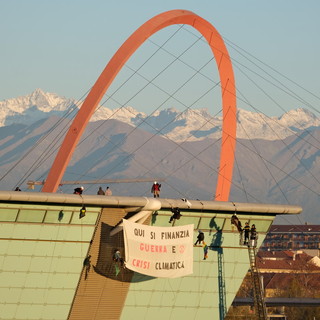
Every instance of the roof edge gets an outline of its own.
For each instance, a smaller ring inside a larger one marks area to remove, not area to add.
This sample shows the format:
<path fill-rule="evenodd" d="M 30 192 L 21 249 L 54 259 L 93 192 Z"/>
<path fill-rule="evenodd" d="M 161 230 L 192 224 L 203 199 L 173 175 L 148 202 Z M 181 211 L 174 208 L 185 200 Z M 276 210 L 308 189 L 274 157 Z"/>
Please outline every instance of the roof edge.
<path fill-rule="evenodd" d="M 144 207 L 151 201 L 158 201 L 160 205 L 161 209 L 169 209 L 173 207 L 179 207 L 180 209 L 191 210 L 206 210 L 223 211 L 235 213 L 261 213 L 273 215 L 286 214 L 300 214 L 302 210 L 301 206 L 272 204 L 247 203 L 235 202 L 211 201 L 192 200 L 182 199 L 158 199 L 143 197 L 132 197 L 112 196 L 90 195 L 60 194 L 56 193 L 32 192 L 0 191 L 0 202 L 47 203 L 55 204 L 56 203 L 68 205 L 87 205 L 107 207 Z"/>

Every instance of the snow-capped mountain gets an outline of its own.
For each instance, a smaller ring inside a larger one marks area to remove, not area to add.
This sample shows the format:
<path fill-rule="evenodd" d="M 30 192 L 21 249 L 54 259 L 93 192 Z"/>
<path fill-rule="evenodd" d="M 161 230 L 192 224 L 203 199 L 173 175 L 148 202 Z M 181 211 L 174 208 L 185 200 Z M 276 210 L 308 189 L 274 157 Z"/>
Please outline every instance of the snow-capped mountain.
<path fill-rule="evenodd" d="M 163 197 L 186 197 L 204 199 L 212 199 L 217 176 L 216 172 L 219 165 L 221 121 L 222 117 L 212 117 L 206 109 L 188 109 L 185 113 L 173 108 L 158 111 L 148 116 L 130 107 L 111 110 L 100 106 L 96 112 L 75 152 L 63 180 L 113 178 L 164 177 Z M 234 169 L 233 184 L 230 200 L 244 202 L 285 203 L 301 205 L 304 211 L 301 221 L 319 223 L 320 217 L 315 213 L 320 204 L 319 190 L 320 153 L 319 149 L 320 133 L 319 118 L 303 108 L 290 111 L 278 118 L 244 110 L 238 110 L 237 144 L 236 153 L 237 164 Z M 0 183 L 0 188 L 7 190 L 14 188 L 18 185 L 25 190 L 27 184 L 19 179 L 29 173 L 28 179 L 41 180 L 45 178 L 55 155 L 53 144 L 57 143 L 56 139 L 60 134 L 69 124 L 68 119 L 62 119 L 61 127 L 55 127 L 56 121 L 78 105 L 75 100 L 64 98 L 38 90 L 27 96 L 0 102 L 0 170 L 3 174 Z M 150 189 L 148 184 L 136 187 L 119 184 L 113 188 L 118 195 L 149 195 Z M 72 192 L 72 185 L 68 191 L 65 185 L 63 192 Z M 178 145 L 177 141 L 185 142 Z M 36 167 L 35 171 L 30 169 Z"/>
<path fill-rule="evenodd" d="M 62 116 L 71 117 L 74 113 L 81 105 L 83 101 L 77 101 L 74 99 L 68 99 L 64 97 L 61 97 L 53 93 L 47 93 L 39 89 L 37 89 L 29 95 L 21 97 L 0 101 L 0 127 L 19 123 L 29 125 L 41 119 L 44 119 L 54 115 L 62 117 Z M 99 106 L 91 120 L 92 121 L 105 120 L 111 118 L 113 118 L 123 122 L 131 122 L 130 118 L 135 117 L 140 113 L 131 108 L 131 107 L 113 110 Z"/>
<path fill-rule="evenodd" d="M 300 108 L 288 111 L 280 117 L 269 117 L 263 114 L 244 110 L 238 110 L 237 121 L 237 137 L 239 138 L 246 139 L 254 137 L 257 139 L 270 140 L 279 140 L 293 135 L 306 129 L 320 126 L 320 118 L 318 118 L 311 112 L 303 108 Z"/>
<path fill-rule="evenodd" d="M 41 89 L 37 89 L 29 95 L 25 96 L 2 101 L 0 103 L 0 126 L 5 126 L 10 125 L 16 123 L 31 124 L 40 119 L 48 117 L 52 115 L 57 115 L 61 116 L 66 110 L 69 106 L 74 107 L 76 102 L 73 100 L 64 98 L 52 93 L 44 93 Z"/>
<path fill-rule="evenodd" d="M 173 108 L 157 111 L 150 115 L 140 112 L 129 106 L 112 110 L 99 105 L 90 122 L 102 120 L 113 119 L 132 125 L 153 133 L 159 134 L 165 137 L 178 142 L 185 141 L 200 141 L 206 138 L 217 138 L 221 137 L 222 116 L 213 117 L 206 108 L 198 109 L 192 109 L 182 112 Z M 280 140 L 312 127 L 320 127 L 320 119 L 306 109 L 300 108 L 298 109 L 289 111 L 280 117 L 269 117 L 263 114 L 240 109 L 237 115 L 238 124 L 237 127 L 237 138 L 246 139 Z M 37 88 L 34 92 L 27 96 L 10 99 L 0 102 L 0 126 L 6 126 L 11 124 L 18 123 L 29 125 L 38 120 L 47 118 L 53 115 L 71 117 L 77 109 L 83 102 L 65 98 L 52 93 L 46 93 Z"/>

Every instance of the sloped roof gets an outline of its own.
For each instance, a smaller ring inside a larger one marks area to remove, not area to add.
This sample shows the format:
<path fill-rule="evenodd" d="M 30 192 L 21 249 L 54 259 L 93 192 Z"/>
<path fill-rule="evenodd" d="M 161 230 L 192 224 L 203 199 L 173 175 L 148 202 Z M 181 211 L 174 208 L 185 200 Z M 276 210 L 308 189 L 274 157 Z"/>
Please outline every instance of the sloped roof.
<path fill-rule="evenodd" d="M 310 275 L 302 274 L 278 273 L 275 273 L 275 274 L 270 275 L 267 277 L 263 276 L 265 289 L 278 289 L 283 290 L 287 288 L 288 288 L 288 284 L 294 279 L 301 282 L 302 283 L 308 282 L 308 287 L 312 288 L 315 290 L 320 290 L 320 274 L 308 274 Z"/>
<path fill-rule="evenodd" d="M 292 255 L 288 254 L 291 251 L 261 251 L 263 250 L 259 251 L 257 255 L 258 257 L 259 258 L 267 260 L 275 260 L 275 259 L 279 260 L 288 259 L 292 259 L 293 253 Z"/>
<path fill-rule="evenodd" d="M 272 225 L 269 231 L 269 233 L 306 233 L 310 232 L 314 233 L 315 232 L 319 232 L 320 234 L 320 225 Z"/>
<path fill-rule="evenodd" d="M 319 270 L 320 274 L 320 267 L 313 263 L 312 257 L 304 253 L 294 254 L 294 252 L 286 251 L 280 251 L 275 253 L 271 252 L 259 252 L 258 256 L 256 261 L 257 265 L 261 272 L 268 270 L 268 271 L 277 270 L 281 269 L 281 270 L 285 269 L 289 271 L 298 271 L 300 272 L 304 270 L 307 272 L 310 271 L 315 271 Z"/>

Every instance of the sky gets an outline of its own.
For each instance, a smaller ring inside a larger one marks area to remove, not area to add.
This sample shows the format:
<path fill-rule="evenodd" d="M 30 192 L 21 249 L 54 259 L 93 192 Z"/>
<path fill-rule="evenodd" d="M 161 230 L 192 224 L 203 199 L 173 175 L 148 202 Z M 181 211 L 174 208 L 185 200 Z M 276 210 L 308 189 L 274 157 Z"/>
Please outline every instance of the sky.
<path fill-rule="evenodd" d="M 0 0 L 1 17 L 0 22 L 1 52 L 0 67 L 0 101 L 29 94 L 38 88 L 69 98 L 79 99 L 94 83 L 115 52 L 136 29 L 152 17 L 162 12 L 175 9 L 183 9 L 192 11 L 210 22 L 223 37 L 273 68 L 315 95 L 320 97 L 320 83 L 318 79 L 320 50 L 320 20 L 318 16 L 320 11 L 320 2 L 316 0 L 271 0 L 265 1 L 247 0 L 169 0 L 154 1 L 150 0 L 125 0 L 121 1 L 101 0 Z M 262 98 L 258 90 L 252 97 L 265 113 L 273 116 L 282 112 Z M 286 110 L 298 108 L 302 103 L 285 98 L 279 98 L 277 93 L 271 90 L 270 95 L 277 98 Z M 246 85 L 242 83 L 242 77 L 236 75 L 237 87 L 245 89 Z M 316 107 L 318 100 L 311 104 Z M 232 58 L 234 52 L 229 51 Z"/>

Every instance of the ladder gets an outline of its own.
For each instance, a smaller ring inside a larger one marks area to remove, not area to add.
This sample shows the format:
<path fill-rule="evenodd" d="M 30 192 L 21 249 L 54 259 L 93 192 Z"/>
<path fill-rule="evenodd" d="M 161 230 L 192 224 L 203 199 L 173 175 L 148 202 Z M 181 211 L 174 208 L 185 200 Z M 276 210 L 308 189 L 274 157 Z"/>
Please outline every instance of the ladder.
<path fill-rule="evenodd" d="M 217 249 L 218 259 L 218 275 L 219 295 L 219 315 L 220 315 L 219 319 L 223 320 L 225 317 L 227 313 L 226 306 L 226 292 L 225 283 L 224 266 L 223 247 L 222 249 L 221 247 Z"/>
<path fill-rule="evenodd" d="M 236 226 L 240 236 L 239 241 L 239 246 L 247 245 L 248 249 L 250 265 L 250 269 L 253 282 L 254 299 L 254 303 L 256 312 L 257 320 L 267 320 L 267 311 L 263 295 L 263 287 L 261 282 L 260 277 L 259 271 L 256 264 L 256 260 L 258 233 L 255 234 L 254 238 L 249 238 L 246 244 L 243 238 L 243 230 L 240 221 L 235 212 L 231 218 L 231 224 L 234 224 Z"/>
<path fill-rule="evenodd" d="M 263 290 L 262 283 L 261 283 L 259 271 L 256 265 L 256 246 L 250 241 L 249 245 L 248 246 L 248 250 L 250 263 L 251 277 L 252 275 L 254 294 L 254 302 L 257 315 L 257 319 L 262 320 L 267 320 L 267 312 L 266 307 L 263 296 Z"/>
<path fill-rule="evenodd" d="M 221 320 L 225 319 L 226 314 L 227 314 L 226 301 L 226 288 L 225 283 L 224 262 L 224 254 L 222 245 L 223 239 L 223 235 L 221 230 L 217 228 L 217 232 L 214 235 L 210 246 L 211 250 L 215 251 L 217 252 L 218 272 L 218 277 L 219 299 L 219 320 Z"/>

